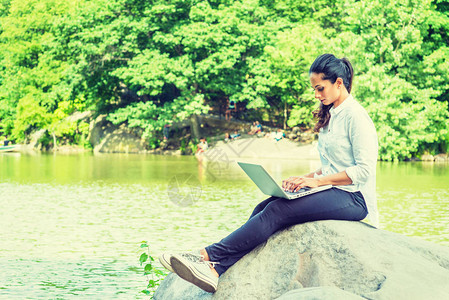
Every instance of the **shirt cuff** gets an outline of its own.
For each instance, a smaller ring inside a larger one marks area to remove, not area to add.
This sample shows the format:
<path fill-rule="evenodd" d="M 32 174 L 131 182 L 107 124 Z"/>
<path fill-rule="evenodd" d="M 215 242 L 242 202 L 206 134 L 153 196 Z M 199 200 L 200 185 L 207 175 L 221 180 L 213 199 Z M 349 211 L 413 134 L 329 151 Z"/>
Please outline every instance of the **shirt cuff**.
<path fill-rule="evenodd" d="M 357 166 L 351 166 L 353 167 L 348 167 L 345 171 L 348 177 L 351 179 L 353 185 L 354 184 L 358 184 L 357 175 L 357 169 L 356 171 Z"/>

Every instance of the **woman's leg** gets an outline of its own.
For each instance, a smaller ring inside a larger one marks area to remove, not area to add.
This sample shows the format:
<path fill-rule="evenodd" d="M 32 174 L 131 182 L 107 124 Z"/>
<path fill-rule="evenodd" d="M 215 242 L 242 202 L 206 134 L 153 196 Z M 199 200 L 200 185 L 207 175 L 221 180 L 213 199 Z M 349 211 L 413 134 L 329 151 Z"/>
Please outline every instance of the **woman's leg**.
<path fill-rule="evenodd" d="M 261 243 L 265 241 L 274 233 L 279 230 L 292 225 L 313 221 L 330 219 L 341 220 L 361 220 L 366 217 L 367 211 L 364 201 L 354 194 L 335 188 L 331 189 L 293 200 L 272 197 L 262 202 L 258 205 L 249 219 L 246 223 L 219 242 L 211 245 L 205 248 L 211 261 L 221 263 L 214 268 L 220 275 L 247 253 L 248 253 Z"/>
<path fill-rule="evenodd" d="M 248 218 L 250 219 L 254 216 L 258 214 L 260 212 L 271 202 L 276 199 L 278 199 L 278 197 L 271 197 L 259 203 L 254 209 L 250 217 Z"/>

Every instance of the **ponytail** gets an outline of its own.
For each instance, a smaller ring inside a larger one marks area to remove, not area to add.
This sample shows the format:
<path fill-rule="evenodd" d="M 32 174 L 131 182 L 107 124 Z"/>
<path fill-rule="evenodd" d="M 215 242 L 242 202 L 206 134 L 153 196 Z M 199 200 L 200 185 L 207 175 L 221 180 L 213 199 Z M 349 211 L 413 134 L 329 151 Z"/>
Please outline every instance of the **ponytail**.
<path fill-rule="evenodd" d="M 349 94 L 351 91 L 353 79 L 353 75 L 354 73 L 353 68 L 351 64 L 348 59 L 344 57 L 344 58 L 341 59 L 342 63 L 345 65 L 348 70 L 348 74 L 349 74 L 347 82 L 344 79 L 344 84 Z"/>

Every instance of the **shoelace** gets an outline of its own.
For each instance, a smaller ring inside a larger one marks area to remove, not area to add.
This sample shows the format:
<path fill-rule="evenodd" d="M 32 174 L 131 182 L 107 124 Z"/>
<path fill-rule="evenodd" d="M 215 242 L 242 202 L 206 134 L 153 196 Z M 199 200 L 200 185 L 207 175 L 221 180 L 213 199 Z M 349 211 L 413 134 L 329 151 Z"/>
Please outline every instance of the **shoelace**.
<path fill-rule="evenodd" d="M 215 262 L 209 261 L 204 260 L 204 256 L 200 254 L 192 253 L 182 253 L 181 256 L 182 256 L 188 260 L 195 263 L 203 263 L 207 264 L 210 268 L 215 268 L 215 265 L 220 264 L 219 262 Z"/>
<path fill-rule="evenodd" d="M 204 256 L 200 254 L 192 253 L 181 253 L 180 255 L 189 260 L 193 262 L 200 262 L 204 260 Z"/>
<path fill-rule="evenodd" d="M 221 264 L 219 262 L 205 261 L 203 259 L 203 262 L 207 264 L 210 268 L 215 268 L 215 265 Z"/>

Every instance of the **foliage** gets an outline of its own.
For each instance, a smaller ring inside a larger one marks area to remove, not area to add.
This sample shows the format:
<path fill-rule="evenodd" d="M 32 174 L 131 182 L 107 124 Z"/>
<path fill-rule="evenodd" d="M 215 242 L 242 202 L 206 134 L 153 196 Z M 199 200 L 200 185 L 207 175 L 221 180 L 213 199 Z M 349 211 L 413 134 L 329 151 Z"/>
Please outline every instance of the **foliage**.
<path fill-rule="evenodd" d="M 265 115 L 275 123 L 290 126 L 313 127 L 311 112 L 318 106 L 309 87 L 308 68 L 317 56 L 326 52 L 348 57 L 354 65 L 355 77 L 353 94 L 369 111 L 378 130 L 381 160 L 402 160 L 429 151 L 446 151 L 449 143 L 448 127 L 449 67 L 449 6 L 445 0 L 378 1 L 282 0 L 216 0 L 212 1 L 192 0 L 75 0 L 2 0 L 0 7 L 0 131 L 19 141 L 24 140 L 35 130 L 46 129 L 58 140 L 87 145 L 85 124 L 67 121 L 72 113 L 92 110 L 94 115 L 107 114 L 111 122 L 141 128 L 151 147 L 158 147 L 164 124 L 187 120 L 192 115 L 220 111 L 230 99 L 250 111 L 242 115 L 250 118 Z"/>
<path fill-rule="evenodd" d="M 148 243 L 144 240 L 139 247 L 146 250 L 142 254 L 141 252 L 139 259 L 140 265 L 144 267 L 143 271 L 148 280 L 148 284 L 146 288 L 141 292 L 147 295 L 151 298 L 162 280 L 168 275 L 162 270 L 161 270 L 154 265 L 154 258 L 150 254 L 150 249 Z"/>
<path fill-rule="evenodd" d="M 67 114 L 54 114 L 58 107 L 69 99 L 69 93 L 66 84 L 63 80 L 68 66 L 67 61 L 58 57 L 58 46 L 54 24 L 59 23 L 61 15 L 67 12 L 70 5 L 63 1 L 53 0 L 38 1 L 34 0 L 26 0 L 24 1 L 10 1 L 9 10 L 5 11 L 1 19 L 2 29 L 0 40 L 2 47 L 0 65 L 3 71 L 0 80 L 0 100 L 4 109 L 0 115 L 0 125 L 3 130 L 11 133 L 15 139 L 22 140 L 35 129 L 48 129 L 52 123 L 58 121 L 56 115 L 63 119 Z"/>
<path fill-rule="evenodd" d="M 440 28 L 440 23 L 430 20 L 434 16 L 443 17 L 431 9 L 432 1 L 410 1 L 407 6 L 402 2 L 382 1 L 378 2 L 360 1 L 348 8 L 349 15 L 344 19 L 350 29 L 360 37 L 349 36 L 348 42 L 367 55 L 361 60 L 354 56 L 354 60 L 359 71 L 355 94 L 368 109 L 377 127 L 380 147 L 380 160 L 399 160 L 406 159 L 424 152 L 432 144 L 443 144 L 448 130 L 448 98 L 442 95 L 447 94 L 447 75 L 440 71 L 442 55 L 445 47 L 437 49 L 433 48 L 434 40 L 447 39 L 447 33 L 432 34 L 432 39 L 428 39 L 430 32 L 434 31 L 435 23 Z M 429 73 L 433 73 L 438 76 L 425 76 Z M 355 18 L 354 16 L 360 13 L 364 16 Z M 445 26 L 449 26 L 446 12 L 446 22 Z"/>

